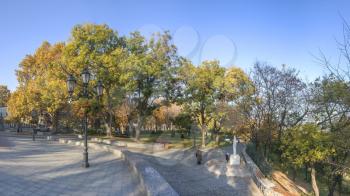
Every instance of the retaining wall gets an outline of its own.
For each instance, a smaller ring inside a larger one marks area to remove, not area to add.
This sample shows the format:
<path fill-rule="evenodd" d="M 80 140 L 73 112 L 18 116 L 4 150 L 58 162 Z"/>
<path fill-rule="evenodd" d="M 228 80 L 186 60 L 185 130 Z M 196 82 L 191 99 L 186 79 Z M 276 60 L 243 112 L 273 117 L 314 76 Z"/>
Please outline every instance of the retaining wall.
<path fill-rule="evenodd" d="M 165 144 L 160 143 L 148 144 L 132 142 L 118 141 L 112 141 L 108 139 L 95 138 L 91 138 L 91 141 L 93 141 L 101 143 L 113 145 L 121 147 L 137 148 L 142 149 L 148 149 L 161 150 L 165 149 Z"/>
<path fill-rule="evenodd" d="M 275 186 L 275 184 L 265 177 L 258 167 L 251 158 L 246 152 L 245 147 L 243 148 L 241 155 L 244 157 L 242 157 L 251 174 L 253 180 L 258 187 L 265 196 L 283 196 L 282 194 L 274 190 Z"/>
<path fill-rule="evenodd" d="M 153 167 L 151 167 L 147 161 L 139 157 L 135 154 L 126 150 L 122 150 L 116 149 L 110 146 L 93 143 L 88 143 L 88 147 L 93 149 L 104 150 L 112 153 L 118 157 L 126 161 L 133 174 L 137 176 L 140 182 L 144 192 L 144 195 L 151 196 L 177 196 L 179 195 L 168 183 Z M 82 146 L 84 145 L 82 141 L 77 141 L 60 138 L 58 141 L 61 143 L 74 145 L 78 146 Z"/>

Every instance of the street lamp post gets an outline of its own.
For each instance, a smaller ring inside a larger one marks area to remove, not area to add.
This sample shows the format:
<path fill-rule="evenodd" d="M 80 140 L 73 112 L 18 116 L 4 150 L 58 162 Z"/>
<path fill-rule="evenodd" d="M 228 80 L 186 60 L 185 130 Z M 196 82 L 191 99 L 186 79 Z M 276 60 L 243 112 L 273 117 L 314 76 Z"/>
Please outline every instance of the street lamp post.
<path fill-rule="evenodd" d="M 0 112 L 0 131 L 4 131 L 4 124 L 3 115 L 1 111 Z"/>
<path fill-rule="evenodd" d="M 87 138 L 88 140 L 87 134 L 88 122 L 87 115 L 87 111 L 85 108 L 83 124 L 84 134 L 84 142 L 83 161 L 83 167 L 87 168 L 89 167 L 88 158 L 88 147 Z M 83 90 L 82 97 L 88 99 L 89 99 L 88 89 L 88 85 L 90 80 L 90 76 L 91 76 L 89 71 L 86 67 L 81 73 L 83 85 Z M 67 79 L 67 82 L 68 92 L 71 98 L 72 97 L 76 83 L 76 81 L 73 75 L 69 75 Z M 96 89 L 96 93 L 99 98 L 102 94 L 103 90 L 103 86 L 101 81 L 100 80 L 97 82 Z"/>

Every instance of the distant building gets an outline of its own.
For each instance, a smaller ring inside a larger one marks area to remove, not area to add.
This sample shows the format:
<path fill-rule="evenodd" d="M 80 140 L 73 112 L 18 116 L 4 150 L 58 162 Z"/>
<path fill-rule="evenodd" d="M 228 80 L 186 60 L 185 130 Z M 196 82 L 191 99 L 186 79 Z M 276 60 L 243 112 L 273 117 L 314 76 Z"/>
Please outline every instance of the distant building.
<path fill-rule="evenodd" d="M 7 107 L 0 107 L 0 114 L 3 118 L 4 117 L 8 116 L 7 109 Z"/>

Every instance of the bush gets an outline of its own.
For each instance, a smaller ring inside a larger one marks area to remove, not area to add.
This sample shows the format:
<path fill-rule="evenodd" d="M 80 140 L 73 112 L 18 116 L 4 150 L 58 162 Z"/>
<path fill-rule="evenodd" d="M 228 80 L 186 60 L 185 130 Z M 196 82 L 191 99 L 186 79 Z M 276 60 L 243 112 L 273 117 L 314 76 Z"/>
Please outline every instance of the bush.
<path fill-rule="evenodd" d="M 90 128 L 88 130 L 88 135 L 91 135 L 89 136 L 94 135 L 101 135 L 105 133 L 106 132 L 102 129 L 98 129 Z"/>

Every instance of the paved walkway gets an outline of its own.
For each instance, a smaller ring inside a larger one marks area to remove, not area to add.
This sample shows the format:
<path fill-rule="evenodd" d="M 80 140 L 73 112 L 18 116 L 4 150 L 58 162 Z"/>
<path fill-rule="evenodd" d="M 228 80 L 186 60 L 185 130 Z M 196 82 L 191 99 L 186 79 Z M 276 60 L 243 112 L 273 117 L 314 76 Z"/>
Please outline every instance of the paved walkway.
<path fill-rule="evenodd" d="M 140 187 L 136 177 L 132 175 L 124 161 L 118 159 L 110 153 L 89 149 L 90 154 L 90 163 L 91 167 L 87 169 L 81 167 L 82 153 L 82 148 L 70 146 L 42 140 L 34 142 L 29 139 L 24 138 L 6 137 L 0 136 L 0 195 L 4 196 L 11 195 L 33 195 L 38 196 L 43 195 L 47 196 L 58 195 L 140 195 Z"/>
<path fill-rule="evenodd" d="M 230 176 L 225 173 L 220 175 L 216 175 L 212 172 L 209 172 L 206 164 L 197 165 L 193 150 L 190 149 L 186 150 L 179 150 L 175 149 L 162 152 L 155 152 L 151 153 L 139 152 L 137 154 L 150 162 L 152 166 L 161 174 L 178 193 L 183 196 L 191 196 L 195 195 L 206 196 L 221 195 L 226 196 L 262 196 L 262 194 L 252 180 L 247 170 L 244 166 L 241 168 L 234 168 L 233 173 L 243 173 L 246 175 Z M 204 162 L 207 162 L 208 160 L 225 161 L 225 152 L 229 152 L 232 153 L 232 147 L 226 147 L 228 148 L 210 150 L 204 154 Z M 238 148 L 238 154 L 241 150 L 241 147 Z"/>

